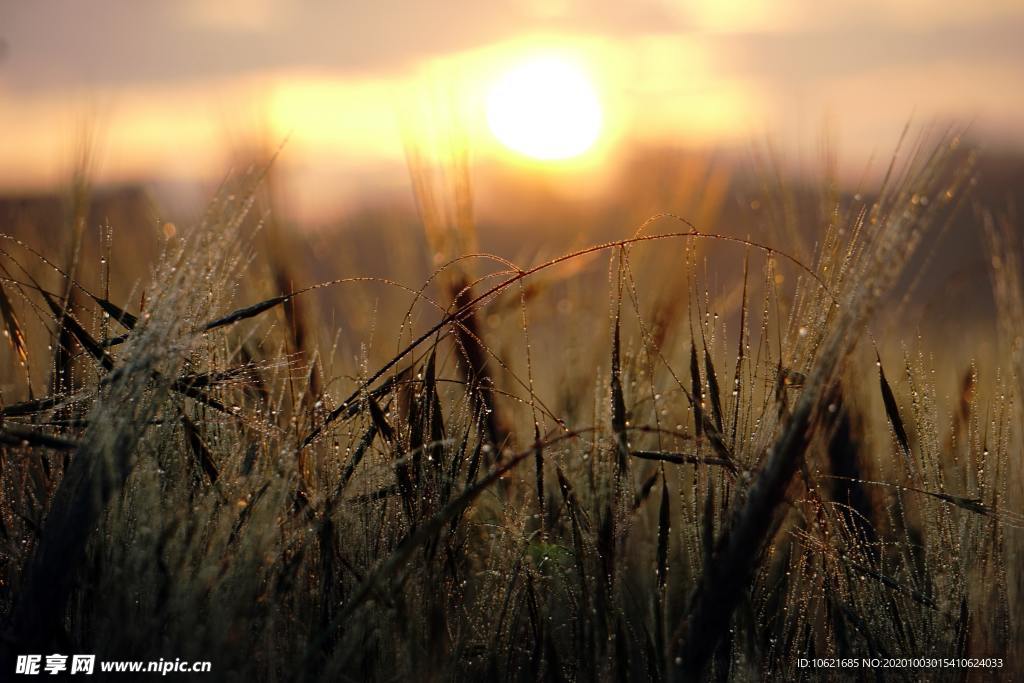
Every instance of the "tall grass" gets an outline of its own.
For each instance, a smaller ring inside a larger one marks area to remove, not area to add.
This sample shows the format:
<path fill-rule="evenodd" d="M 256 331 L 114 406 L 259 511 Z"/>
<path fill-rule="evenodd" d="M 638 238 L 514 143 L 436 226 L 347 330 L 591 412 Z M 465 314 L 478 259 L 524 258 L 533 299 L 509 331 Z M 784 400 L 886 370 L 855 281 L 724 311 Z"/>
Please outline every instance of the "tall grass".
<path fill-rule="evenodd" d="M 260 241 L 249 230 L 262 179 L 256 174 L 223 189 L 196 227 L 165 238 L 140 305 L 116 300 L 22 241 L 3 235 L 0 310 L 15 365 L 55 364 L 47 346 L 68 338 L 73 381 L 34 397 L 24 370 L 7 373 L 0 431 L 0 604 L 6 627 L 5 652 L 95 651 L 102 659 L 212 659 L 215 678 L 270 680 L 426 679 L 439 680 L 778 679 L 813 675 L 797 661 L 813 657 L 1000 657 L 1017 672 L 1021 580 L 1011 560 L 1020 541 L 1021 351 L 1021 252 L 1009 213 L 981 214 L 992 243 L 994 289 L 1005 310 L 1003 370 L 984 376 L 972 366 L 952 400 L 943 395 L 924 339 L 904 346 L 902 367 L 891 359 L 901 340 L 887 339 L 871 323 L 917 247 L 928 240 L 964 199 L 973 176 L 969 155 L 949 138 L 897 160 L 872 200 L 844 198 L 829 189 L 822 200 L 824 225 L 813 260 L 799 259 L 802 247 L 704 231 L 674 215 L 657 216 L 626 239 L 594 245 L 527 267 L 472 253 L 472 216 L 467 174 L 446 186 L 454 210 L 440 209 L 430 170 L 412 158 L 418 204 L 438 269 L 424 286 L 356 273 L 316 285 L 276 248 L 270 287 L 245 275 L 259 270 Z M 304 304 L 325 293 L 342 302 L 368 287 L 381 296 L 405 297 L 392 330 L 381 310 L 372 335 L 395 349 L 378 360 L 368 346 L 338 365 L 332 349 L 318 348 Z M 733 315 L 712 295 L 705 248 L 713 244 L 742 266 Z M 776 234 L 799 235 L 790 211 Z M 608 285 L 590 264 L 606 256 Z"/>

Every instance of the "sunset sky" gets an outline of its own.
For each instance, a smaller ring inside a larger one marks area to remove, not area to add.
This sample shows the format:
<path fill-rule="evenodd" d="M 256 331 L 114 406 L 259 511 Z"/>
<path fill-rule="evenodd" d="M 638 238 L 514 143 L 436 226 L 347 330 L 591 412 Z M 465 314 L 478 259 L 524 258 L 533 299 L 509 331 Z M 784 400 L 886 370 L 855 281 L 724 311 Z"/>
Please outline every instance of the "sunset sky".
<path fill-rule="evenodd" d="M 859 164 L 873 152 L 890 151 L 905 121 L 969 122 L 976 137 L 996 147 L 1024 147 L 1024 4 L 1017 0 L 976 2 L 859 0 L 824 3 L 781 0 L 698 2 L 674 0 L 523 0 L 355 3 L 270 0 L 118 2 L 112 0 L 0 2 L 0 189 L 46 188 L 66 176 L 78 132 L 86 124 L 96 132 L 98 179 L 105 181 L 210 179 L 225 173 L 231 151 L 256 143 L 273 146 L 288 138 L 279 164 L 301 195 L 302 178 L 337 179 L 333 202 L 344 202 L 346 194 L 387 190 L 405 183 L 403 137 L 435 129 L 430 117 L 453 110 L 475 158 L 483 163 L 544 165 L 503 147 L 487 124 L 487 97 L 509 71 L 532 59 L 552 56 L 583 73 L 600 105 L 600 129 L 592 147 L 576 159 L 555 164 L 597 168 L 636 144 L 737 148 L 767 138 L 795 154 L 813 150 L 827 128 L 843 155 Z"/>

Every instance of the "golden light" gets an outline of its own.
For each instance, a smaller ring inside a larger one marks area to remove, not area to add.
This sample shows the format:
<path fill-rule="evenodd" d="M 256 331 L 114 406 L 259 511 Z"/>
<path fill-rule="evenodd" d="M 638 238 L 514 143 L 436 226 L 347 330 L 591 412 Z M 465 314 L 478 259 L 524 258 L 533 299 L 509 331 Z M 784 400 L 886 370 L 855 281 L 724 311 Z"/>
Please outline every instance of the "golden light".
<path fill-rule="evenodd" d="M 584 71 L 569 61 L 555 57 L 543 57 L 528 61 L 507 72 L 491 89 L 486 105 L 487 121 L 492 134 L 507 148 L 525 156 L 544 161 L 566 160 L 581 155 L 595 144 L 602 127 L 602 110 L 596 92 Z"/>

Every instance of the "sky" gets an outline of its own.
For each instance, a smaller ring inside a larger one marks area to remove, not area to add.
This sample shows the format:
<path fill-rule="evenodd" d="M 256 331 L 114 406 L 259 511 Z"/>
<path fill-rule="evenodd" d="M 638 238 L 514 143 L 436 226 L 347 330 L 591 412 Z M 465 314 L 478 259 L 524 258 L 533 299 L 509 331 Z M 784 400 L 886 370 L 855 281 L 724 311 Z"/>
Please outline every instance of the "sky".
<path fill-rule="evenodd" d="M 286 139 L 279 161 L 297 202 L 311 211 L 405 185 L 405 149 L 409 139 L 436 139 L 455 125 L 480 163 L 524 164 L 488 134 L 483 111 L 487 90 L 517 63 L 539 54 L 555 54 L 578 65 L 592 83 L 602 109 L 602 130 L 593 149 L 567 167 L 600 169 L 637 146 L 740 147 L 765 138 L 793 156 L 813 152 L 825 132 L 851 165 L 891 149 L 905 123 L 967 123 L 974 137 L 996 148 L 1024 146 L 1024 1 L 835 0 L 831 1 L 557 0 L 464 0 L 347 2 L 259 0 L 114 1 L 0 0 L 0 191 L 46 188 L 66 177 L 84 129 L 95 142 L 95 176 L 101 183 L 159 179 L 183 181 L 221 177 L 242 148 L 274 149 Z M 334 183 L 330 200 L 323 199 L 324 182 Z"/>

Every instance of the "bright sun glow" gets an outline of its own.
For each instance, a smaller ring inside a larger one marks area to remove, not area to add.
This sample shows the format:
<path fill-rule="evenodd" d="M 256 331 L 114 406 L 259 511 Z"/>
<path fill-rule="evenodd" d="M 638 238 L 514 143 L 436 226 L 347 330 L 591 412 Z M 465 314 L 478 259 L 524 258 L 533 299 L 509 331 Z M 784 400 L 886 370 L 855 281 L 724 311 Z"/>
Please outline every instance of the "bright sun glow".
<path fill-rule="evenodd" d="M 581 155 L 594 144 L 601 129 L 602 111 L 595 91 L 584 72 L 569 62 L 556 58 L 541 58 L 530 61 L 511 70 L 493 87 L 487 101 L 487 117 L 490 130 L 501 143 L 513 151 L 538 160 L 551 161 L 567 159 Z"/>

